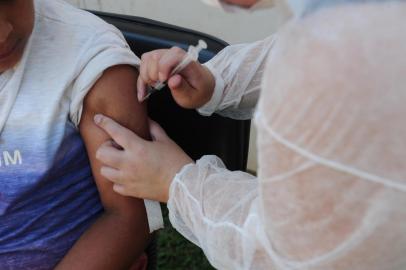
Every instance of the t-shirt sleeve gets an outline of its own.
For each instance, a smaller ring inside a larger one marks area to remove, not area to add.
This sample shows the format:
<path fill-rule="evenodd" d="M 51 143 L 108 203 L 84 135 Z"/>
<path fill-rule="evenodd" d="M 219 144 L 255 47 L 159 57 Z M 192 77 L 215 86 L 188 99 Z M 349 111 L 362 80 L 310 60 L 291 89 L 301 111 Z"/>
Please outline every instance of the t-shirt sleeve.
<path fill-rule="evenodd" d="M 94 34 L 94 36 L 87 44 L 88 49 L 86 49 L 79 60 L 76 74 L 77 74 L 72 86 L 70 109 L 70 118 L 74 125 L 78 127 L 81 117 L 83 106 L 83 101 L 88 92 L 96 82 L 102 75 L 105 70 L 113 66 L 125 64 L 138 67 L 140 63 L 140 59 L 130 50 L 129 46 L 121 33 L 118 29 L 111 27 L 110 29 L 99 34 Z"/>

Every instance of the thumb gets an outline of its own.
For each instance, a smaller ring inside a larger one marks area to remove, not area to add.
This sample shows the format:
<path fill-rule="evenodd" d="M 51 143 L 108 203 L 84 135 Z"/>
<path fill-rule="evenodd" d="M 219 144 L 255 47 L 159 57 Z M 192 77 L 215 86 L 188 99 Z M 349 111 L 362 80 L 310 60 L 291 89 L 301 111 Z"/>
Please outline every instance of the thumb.
<path fill-rule="evenodd" d="M 182 76 L 178 74 L 170 78 L 168 82 L 168 85 L 171 91 L 171 93 L 173 97 L 177 104 L 184 108 L 193 108 L 193 97 L 197 94 L 197 90 L 189 84 L 189 82 L 182 77 Z"/>
<path fill-rule="evenodd" d="M 152 137 L 153 141 L 164 141 L 169 140 L 169 138 L 166 133 L 160 125 L 156 122 L 150 119 L 149 120 L 149 125 L 150 133 Z"/>
<path fill-rule="evenodd" d="M 168 85 L 171 90 L 172 90 L 172 94 L 182 95 L 186 95 L 190 93 L 192 92 L 190 91 L 196 90 L 180 75 L 179 74 L 172 76 L 168 81 Z"/>

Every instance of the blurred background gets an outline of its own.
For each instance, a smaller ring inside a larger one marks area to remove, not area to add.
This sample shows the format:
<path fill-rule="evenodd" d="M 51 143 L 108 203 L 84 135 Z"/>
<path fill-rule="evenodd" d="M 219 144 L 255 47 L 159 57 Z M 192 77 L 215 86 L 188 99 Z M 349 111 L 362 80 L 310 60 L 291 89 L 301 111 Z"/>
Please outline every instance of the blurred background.
<path fill-rule="evenodd" d="M 231 44 L 250 42 L 262 39 L 272 34 L 287 19 L 283 11 L 276 8 L 248 13 L 242 13 L 234 14 L 226 13 L 221 10 L 207 6 L 199 0 L 64 0 L 74 5 L 81 8 L 143 17 L 199 31 L 210 34 Z M 166 219 L 167 228 L 160 233 L 159 242 L 159 260 L 158 269 L 212 269 L 204 258 L 199 249 L 188 243 L 177 234 L 171 227 Z M 248 165 L 248 170 L 255 174 L 257 169 L 256 146 L 256 132 L 254 126 L 251 131 L 250 147 Z"/>

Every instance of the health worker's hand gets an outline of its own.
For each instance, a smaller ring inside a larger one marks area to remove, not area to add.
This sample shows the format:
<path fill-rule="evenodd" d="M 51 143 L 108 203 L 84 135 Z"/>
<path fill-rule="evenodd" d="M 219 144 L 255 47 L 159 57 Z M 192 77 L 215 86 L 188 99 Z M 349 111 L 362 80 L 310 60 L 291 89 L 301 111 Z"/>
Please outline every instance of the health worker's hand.
<path fill-rule="evenodd" d="M 166 81 L 174 99 L 180 106 L 189 109 L 193 109 L 201 107 L 207 103 L 211 98 L 213 94 L 215 86 L 215 79 L 211 72 L 204 66 L 197 62 L 192 62 L 176 75 L 170 76 L 173 69 L 182 61 L 186 54 L 184 50 L 174 46 L 173 48 L 156 50 L 143 54 L 141 58 L 140 73 L 137 84 L 138 94 L 138 100 L 142 101 L 146 94 L 147 85 L 153 86 L 158 81 L 162 82 Z"/>
<path fill-rule="evenodd" d="M 150 130 L 153 141 L 147 141 L 141 138 L 131 131 L 115 122 L 114 120 L 102 115 L 97 115 L 93 118 L 96 124 L 110 135 L 114 141 L 110 141 L 103 144 L 97 151 L 96 156 L 104 165 L 101 169 L 101 174 L 106 178 L 114 183 L 114 191 L 122 195 L 153 200 L 163 202 L 168 202 L 170 184 L 175 176 L 184 166 L 194 162 L 179 146 L 168 137 L 163 129 L 156 122 L 149 120 Z"/>

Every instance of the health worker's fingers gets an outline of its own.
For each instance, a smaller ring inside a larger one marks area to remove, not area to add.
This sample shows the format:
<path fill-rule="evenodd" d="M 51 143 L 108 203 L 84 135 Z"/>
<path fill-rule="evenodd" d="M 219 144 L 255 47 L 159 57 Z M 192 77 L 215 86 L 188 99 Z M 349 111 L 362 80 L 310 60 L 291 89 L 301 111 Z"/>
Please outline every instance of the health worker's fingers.
<path fill-rule="evenodd" d="M 95 124 L 99 126 L 101 128 L 119 145 L 125 149 L 129 146 L 132 141 L 138 141 L 143 140 L 130 130 L 122 126 L 110 118 L 100 114 L 98 114 L 94 116 L 94 120 Z"/>
<path fill-rule="evenodd" d="M 159 79 L 158 75 L 159 69 L 159 63 L 160 55 L 159 55 L 156 53 L 151 53 L 151 55 L 148 62 L 145 63 L 147 70 L 148 76 L 150 81 L 155 82 L 157 82 Z"/>
<path fill-rule="evenodd" d="M 149 120 L 149 125 L 150 133 L 154 141 L 163 141 L 170 140 L 170 139 L 162 127 L 156 122 L 150 119 Z"/>
<path fill-rule="evenodd" d="M 134 194 L 131 193 L 131 194 L 127 191 L 123 185 L 118 184 L 114 184 L 113 186 L 113 190 L 117 193 L 124 196 L 130 196 L 134 197 Z"/>
<path fill-rule="evenodd" d="M 182 61 L 186 54 L 186 51 L 178 47 L 173 47 L 167 51 L 160 59 L 159 64 L 159 80 L 163 82 L 168 80 L 171 73 L 174 68 Z"/>
<path fill-rule="evenodd" d="M 180 88 L 182 84 L 183 80 L 183 77 L 181 75 L 177 74 L 173 76 L 168 80 L 168 87 L 173 90 L 176 89 Z"/>
<path fill-rule="evenodd" d="M 195 106 L 194 101 L 193 103 L 194 96 L 198 94 L 196 89 L 191 86 L 183 77 L 179 75 L 175 75 L 168 81 L 168 85 L 171 90 L 172 95 L 175 100 L 177 104 L 184 108 L 194 108 Z"/>
<path fill-rule="evenodd" d="M 139 76 L 143 79 L 144 83 L 151 85 L 155 83 L 158 79 L 158 71 L 155 71 L 155 74 L 151 73 L 150 72 L 151 66 L 157 66 L 153 69 L 156 69 L 160 59 L 165 53 L 168 49 L 161 49 L 145 53 L 141 56 L 141 61 L 139 71 L 140 72 Z"/>
<path fill-rule="evenodd" d="M 137 80 L 137 98 L 139 102 L 142 102 L 147 94 L 147 86 L 146 84 L 141 77 L 140 75 Z"/>
<path fill-rule="evenodd" d="M 96 155 L 96 157 L 99 161 L 108 166 L 114 168 L 119 168 L 122 163 L 123 157 L 122 158 L 123 153 L 124 152 L 113 147 L 110 147 L 103 145 L 97 150 Z"/>
<path fill-rule="evenodd" d="M 121 184 L 122 179 L 122 175 L 121 171 L 118 170 L 113 168 L 104 166 L 100 170 L 101 175 L 110 181 L 117 184 Z"/>
<path fill-rule="evenodd" d="M 141 63 L 139 69 L 139 76 L 147 85 L 150 82 L 148 74 L 148 68 L 147 70 L 149 56 L 147 55 L 149 54 L 143 54 L 141 58 Z"/>

